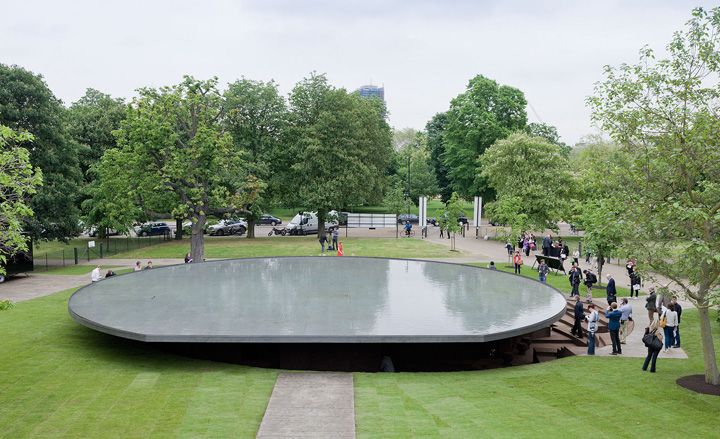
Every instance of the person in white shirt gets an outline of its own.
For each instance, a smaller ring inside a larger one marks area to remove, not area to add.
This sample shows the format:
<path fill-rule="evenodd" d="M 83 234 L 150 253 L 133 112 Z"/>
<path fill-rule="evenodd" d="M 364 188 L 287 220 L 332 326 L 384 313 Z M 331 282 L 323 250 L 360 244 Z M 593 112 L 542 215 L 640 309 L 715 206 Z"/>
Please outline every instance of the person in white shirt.
<path fill-rule="evenodd" d="M 622 304 L 619 309 L 622 313 L 620 321 L 621 326 L 620 330 L 620 334 L 621 344 L 625 344 L 628 332 L 627 328 L 628 322 L 632 320 L 632 306 L 628 302 L 628 298 L 622 298 Z"/>
<path fill-rule="evenodd" d="M 595 355 L 595 334 L 597 330 L 599 318 L 599 314 L 595 308 L 595 304 L 591 303 L 588 306 L 590 314 L 585 317 L 588 322 L 588 328 L 587 332 L 588 342 L 588 346 L 587 355 Z"/>
<path fill-rule="evenodd" d="M 94 269 L 92 270 L 91 275 L 91 281 L 94 282 L 99 282 L 101 278 L 100 267 L 99 265 Z"/>
<path fill-rule="evenodd" d="M 678 319 L 674 304 L 670 304 L 664 314 L 666 321 L 664 329 L 665 341 L 665 347 L 664 352 L 668 352 L 670 347 L 675 346 L 674 335 L 675 328 L 678 324 Z"/>
<path fill-rule="evenodd" d="M 580 253 L 578 249 L 577 249 L 573 252 L 572 256 L 573 258 L 573 262 L 579 265 L 579 261 Z"/>
<path fill-rule="evenodd" d="M 142 270 L 141 263 L 140 261 L 136 261 L 136 263 L 134 267 L 134 270 L 135 272 L 140 271 Z"/>

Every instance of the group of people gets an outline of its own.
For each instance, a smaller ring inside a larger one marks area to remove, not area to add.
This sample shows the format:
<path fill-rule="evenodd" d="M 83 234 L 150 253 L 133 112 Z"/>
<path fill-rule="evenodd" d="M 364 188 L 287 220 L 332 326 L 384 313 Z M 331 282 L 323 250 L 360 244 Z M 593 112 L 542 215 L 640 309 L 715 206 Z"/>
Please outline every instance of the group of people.
<path fill-rule="evenodd" d="M 101 280 L 102 278 L 101 272 L 101 268 L 98 264 L 91 272 L 91 281 L 93 282 L 97 282 Z M 115 276 L 116 274 L 113 270 L 109 269 L 108 269 L 104 277 L 107 278 Z"/>
<path fill-rule="evenodd" d="M 343 256 L 342 246 L 342 242 L 339 242 L 339 231 L 337 226 L 330 231 L 320 236 L 319 241 L 321 248 L 321 256 L 325 256 L 326 244 L 328 244 L 327 250 L 330 251 L 336 250 L 338 252 L 338 256 Z"/>

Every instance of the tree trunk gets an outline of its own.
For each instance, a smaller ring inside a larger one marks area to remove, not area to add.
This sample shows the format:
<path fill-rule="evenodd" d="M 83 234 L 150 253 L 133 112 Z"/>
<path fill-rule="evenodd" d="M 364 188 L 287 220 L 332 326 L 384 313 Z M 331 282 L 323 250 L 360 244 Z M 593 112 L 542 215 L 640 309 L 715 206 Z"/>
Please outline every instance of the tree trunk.
<path fill-rule="evenodd" d="M 191 258 L 193 259 L 193 263 L 197 263 L 204 262 L 204 239 L 203 230 L 207 220 L 206 215 L 198 215 L 197 222 L 192 222 L 191 250 Z"/>
<path fill-rule="evenodd" d="M 247 222 L 248 223 L 247 238 L 251 238 L 249 239 L 255 238 L 255 220 L 252 216 L 248 215 Z"/>
<path fill-rule="evenodd" d="M 183 229 L 182 222 L 183 224 L 182 218 L 176 218 L 176 230 L 175 239 L 177 240 L 181 240 L 183 235 Z"/>
<path fill-rule="evenodd" d="M 325 211 L 322 209 L 318 209 L 317 213 L 318 231 L 318 235 L 317 233 L 318 238 L 322 237 L 325 233 L 325 216 L 326 218 Z"/>
<path fill-rule="evenodd" d="M 700 307 L 699 305 L 698 309 L 700 328 L 705 370 L 705 379 L 707 384 L 720 385 L 720 374 L 718 368 L 712 333 L 709 311 L 708 307 Z"/>

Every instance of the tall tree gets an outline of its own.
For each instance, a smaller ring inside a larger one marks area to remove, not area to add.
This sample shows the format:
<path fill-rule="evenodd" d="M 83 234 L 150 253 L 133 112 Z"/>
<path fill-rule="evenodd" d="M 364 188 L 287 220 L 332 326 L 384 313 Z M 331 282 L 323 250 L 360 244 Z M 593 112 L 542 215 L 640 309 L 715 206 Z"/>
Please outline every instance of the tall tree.
<path fill-rule="evenodd" d="M 116 139 L 112 132 L 120 128 L 121 121 L 125 118 L 126 105 L 122 99 L 114 99 L 109 95 L 88 87 L 84 96 L 72 104 L 68 110 L 68 132 L 79 146 L 79 155 L 80 167 L 86 182 L 92 181 L 92 174 L 86 173 L 91 165 L 99 161 L 105 150 L 116 147 Z"/>
<path fill-rule="evenodd" d="M 426 124 L 427 142 L 430 153 L 430 162 L 435 174 L 439 189 L 439 193 L 443 202 L 447 202 L 450 198 L 452 194 L 452 188 L 447 169 L 442 158 L 445 152 L 445 129 L 447 121 L 447 113 L 438 113 Z"/>
<path fill-rule="evenodd" d="M 720 301 L 720 161 L 720 118 L 720 7 L 708 11 L 697 7 L 684 30 L 676 32 L 667 47 L 668 59 L 656 59 L 654 52 L 647 46 L 641 50 L 639 64 L 605 68 L 605 79 L 596 85 L 594 96 L 588 99 L 595 121 L 617 141 L 629 160 L 623 169 L 609 169 L 607 173 L 617 179 L 615 198 L 623 207 L 620 218 L 615 219 L 624 224 L 623 246 L 644 264 L 673 281 L 672 289 L 685 295 L 698 308 L 706 382 L 720 385 L 720 377 L 712 334 L 709 308 Z"/>
<path fill-rule="evenodd" d="M 386 183 L 384 172 L 387 167 L 392 148 L 391 131 L 384 117 L 384 106 L 381 100 L 368 100 L 329 85 L 325 76 L 313 74 L 296 85 L 290 95 L 290 125 L 287 131 L 288 147 L 283 149 L 281 163 L 292 163 L 283 174 L 290 190 L 287 200 L 290 204 L 301 205 L 318 212 L 319 234 L 324 233 L 324 219 L 329 211 L 340 207 L 380 201 Z"/>
<path fill-rule="evenodd" d="M 484 152 L 480 159 L 480 166 L 483 176 L 497 193 L 499 201 L 505 198 L 523 201 L 505 202 L 502 211 L 508 214 L 510 206 L 516 206 L 516 215 L 522 215 L 523 221 L 512 221 L 534 230 L 557 229 L 557 223 L 566 212 L 565 205 L 571 181 L 568 160 L 560 146 L 549 142 L 541 137 L 532 137 L 523 132 L 517 132 L 504 139 L 498 141 Z M 524 230 L 515 230 L 518 234 Z"/>
<path fill-rule="evenodd" d="M 27 197 L 35 193 L 37 188 L 42 184 L 42 174 L 40 168 L 33 168 L 30 162 L 29 151 L 22 146 L 33 140 L 31 135 L 27 133 L 17 133 L 5 126 L 0 125 L 0 277 L 5 275 L 4 263 L 7 257 L 12 256 L 16 251 L 27 251 L 27 243 L 23 233 L 23 221 L 34 214 L 26 202 Z"/>
<path fill-rule="evenodd" d="M 394 167 L 396 170 L 395 180 L 402 183 L 406 194 L 412 202 L 416 202 L 420 196 L 436 196 L 439 192 L 437 181 L 430 160 L 430 154 L 427 144 L 427 137 L 425 133 L 414 131 L 414 136 L 410 139 L 406 139 L 393 158 L 397 162 Z"/>
<path fill-rule="evenodd" d="M 482 196 L 487 200 L 494 196 L 493 192 L 478 170 L 478 157 L 497 140 L 505 138 L 512 132 L 524 129 L 527 121 L 526 108 L 527 103 L 521 90 L 500 84 L 479 74 L 469 81 L 466 91 L 452 100 L 450 108 L 447 113 L 447 121 L 444 134 L 445 148 L 442 158 L 454 191 L 463 197 Z"/>
<path fill-rule="evenodd" d="M 43 185 L 32 198 L 30 206 L 35 215 L 27 219 L 24 229 L 37 239 L 65 239 L 75 236 L 80 232 L 79 219 L 80 212 L 77 205 L 81 176 L 76 145 L 67 133 L 65 108 L 49 89 L 41 76 L 32 73 L 20 67 L 0 64 L 0 123 L 18 132 L 26 131 L 32 134 L 34 139 L 30 152 L 30 160 L 33 167 L 42 169 L 43 175 Z"/>
<path fill-rule="evenodd" d="M 210 212 L 221 213 L 237 211 L 244 172 L 242 154 L 233 147 L 231 136 L 224 131 L 221 122 L 223 115 L 223 98 L 217 87 L 217 79 L 200 80 L 187 76 L 179 85 L 157 89 L 139 89 L 140 96 L 132 102 L 126 118 L 117 133 L 119 147 L 122 153 L 116 158 L 126 160 L 127 169 L 139 174 L 150 176 L 158 183 L 158 190 L 164 189 L 177 197 L 178 202 L 172 214 L 188 216 L 192 222 L 191 255 L 194 261 L 204 261 L 204 241 L 203 230 Z M 112 148 L 106 154 L 116 154 Z"/>
<path fill-rule="evenodd" d="M 549 142 L 561 146 L 563 152 L 568 156 L 573 148 L 561 141 L 556 127 L 545 123 L 537 123 L 533 122 L 528 124 L 525 131 L 531 136 L 536 137 L 541 137 L 547 140 Z"/>
<path fill-rule="evenodd" d="M 227 130 L 232 135 L 235 148 L 246 153 L 248 178 L 245 183 L 249 193 L 255 195 L 246 198 L 247 203 L 244 207 L 247 211 L 248 229 L 247 234 L 248 238 L 254 238 L 254 226 L 273 195 L 264 193 L 274 169 L 273 157 L 276 149 L 283 147 L 281 134 L 287 122 L 287 110 L 284 98 L 280 94 L 274 81 L 265 82 L 242 79 L 229 85 L 224 94 L 226 115 L 224 119 Z"/>

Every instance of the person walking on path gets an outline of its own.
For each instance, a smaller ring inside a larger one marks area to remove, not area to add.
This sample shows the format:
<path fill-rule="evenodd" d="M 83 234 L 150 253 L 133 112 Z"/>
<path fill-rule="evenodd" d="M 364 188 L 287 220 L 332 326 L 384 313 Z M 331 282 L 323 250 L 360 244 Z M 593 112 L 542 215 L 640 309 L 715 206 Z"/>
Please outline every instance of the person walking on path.
<path fill-rule="evenodd" d="M 514 257 L 513 256 L 514 272 L 516 274 L 520 274 L 521 272 L 521 268 L 523 264 L 523 260 L 521 255 L 519 251 L 516 251 Z"/>
<path fill-rule="evenodd" d="M 641 279 L 639 274 L 637 270 L 637 266 L 633 266 L 633 270 L 630 276 L 630 282 L 631 286 L 630 297 L 632 298 L 634 292 L 635 297 L 638 297 L 641 286 Z"/>
<path fill-rule="evenodd" d="M 671 303 L 663 314 L 664 318 L 664 330 L 665 344 L 664 342 L 665 349 L 665 353 L 669 351 L 670 347 L 674 346 L 674 342 L 673 335 L 678 322 L 677 312 L 675 310 L 675 306 Z M 661 318 L 661 326 L 663 321 L 663 318 Z"/>
<path fill-rule="evenodd" d="M 546 264 L 544 259 L 542 259 L 538 267 L 539 278 L 539 282 L 546 283 L 547 276 L 550 270 L 548 265 Z"/>
<path fill-rule="evenodd" d="M 569 278 L 570 283 L 572 288 L 571 292 L 570 297 L 572 297 L 579 294 L 579 286 L 582 279 L 582 275 L 580 270 L 577 265 L 573 264 L 573 265 L 570 271 Z"/>
<path fill-rule="evenodd" d="M 585 280 L 584 283 L 586 287 L 587 291 L 588 297 L 592 298 L 592 288 L 594 284 L 598 282 L 597 276 L 589 270 L 584 270 L 583 272 Z"/>
<path fill-rule="evenodd" d="M 581 324 L 585 317 L 584 311 L 583 304 L 579 295 L 576 298 L 576 302 L 574 306 L 574 324 L 571 330 L 571 334 L 579 338 L 583 337 Z"/>
<path fill-rule="evenodd" d="M 579 261 L 580 253 L 578 249 L 576 249 L 573 253 L 572 258 L 573 256 L 573 262 L 578 265 L 579 265 Z"/>
<path fill-rule="evenodd" d="M 588 325 L 587 335 L 588 339 L 588 348 L 587 355 L 595 355 L 595 336 L 599 319 L 599 314 L 595 308 L 595 304 L 591 303 L 588 306 L 589 313 L 585 318 L 587 319 Z"/>
<path fill-rule="evenodd" d="M 658 326 L 658 320 L 653 320 L 650 325 L 651 326 L 645 328 L 645 334 L 643 337 L 643 342 L 648 349 L 648 352 L 642 367 L 642 371 L 647 371 L 648 365 L 650 365 L 650 373 L 656 373 L 656 361 L 664 343 L 657 332 Z"/>
<path fill-rule="evenodd" d="M 619 335 L 620 325 L 620 319 L 622 314 L 617 308 L 617 303 L 613 302 L 607 310 L 605 314 L 608 321 L 608 329 L 611 337 L 612 345 L 612 355 L 617 355 L 622 354 L 622 352 Z"/>
<path fill-rule="evenodd" d="M 657 300 L 656 293 L 654 287 L 649 287 L 649 295 L 646 299 L 646 303 L 645 307 L 648 313 L 649 322 L 653 322 L 655 319 L 655 314 L 657 310 L 656 305 L 656 298 Z"/>
<path fill-rule="evenodd" d="M 680 331 L 679 329 L 681 321 L 682 307 L 677 301 L 677 297 L 673 296 L 671 300 L 671 304 L 675 306 L 675 311 L 677 314 L 677 326 L 675 327 L 674 338 L 674 343 L 673 347 L 680 348 Z"/>
<path fill-rule="evenodd" d="M 619 309 L 622 313 L 620 321 L 620 344 L 626 344 L 626 342 L 628 331 L 628 321 L 632 321 L 632 306 L 628 302 L 627 298 L 622 298 L 622 304 Z"/>

